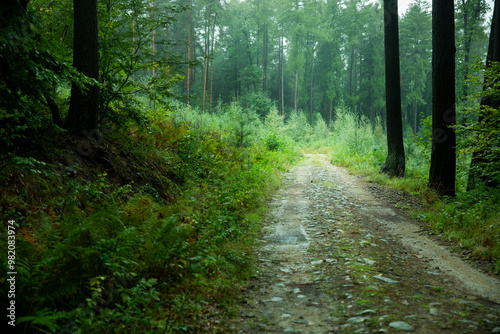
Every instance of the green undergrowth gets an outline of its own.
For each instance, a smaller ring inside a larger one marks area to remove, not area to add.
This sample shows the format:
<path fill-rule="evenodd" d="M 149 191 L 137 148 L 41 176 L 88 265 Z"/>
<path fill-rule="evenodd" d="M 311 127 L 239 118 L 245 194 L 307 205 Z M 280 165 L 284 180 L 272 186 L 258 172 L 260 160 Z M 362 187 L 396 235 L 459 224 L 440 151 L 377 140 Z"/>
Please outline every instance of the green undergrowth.
<path fill-rule="evenodd" d="M 456 245 L 456 249 L 461 251 L 466 258 L 480 260 L 491 266 L 488 269 L 497 275 L 500 274 L 500 192 L 496 190 L 480 188 L 467 193 L 461 193 L 455 198 L 445 199 L 437 202 L 427 211 L 420 213 L 419 218 L 424 219 L 433 232 L 440 235 L 447 240 L 451 241 Z"/>
<path fill-rule="evenodd" d="M 25 333 L 172 333 L 212 332 L 222 325 L 219 320 L 224 313 L 230 312 L 232 299 L 237 292 L 238 282 L 252 272 L 252 237 L 258 229 L 264 210 L 265 201 L 279 183 L 279 172 L 285 170 L 299 155 L 292 142 L 276 136 L 278 115 L 241 124 L 233 114 L 246 112 L 236 106 L 223 115 L 203 115 L 186 109 L 149 113 L 150 122 L 144 127 L 131 126 L 110 129 L 102 135 L 91 138 L 71 138 L 63 131 L 51 128 L 40 129 L 3 159 L 1 173 L 0 204 L 3 234 L 7 236 L 8 220 L 15 220 L 15 269 L 17 273 L 15 287 L 16 329 Z M 7 296 L 6 277 L 2 277 L 1 295 Z M 0 242 L 2 250 L 7 250 L 7 237 L 1 237 Z M 7 258 L 2 257 L 4 272 L 9 272 Z M 219 120 L 233 117 L 233 123 Z"/>
<path fill-rule="evenodd" d="M 473 191 L 466 191 L 470 161 L 470 157 L 461 153 L 457 157 L 457 198 L 440 198 L 428 188 L 428 174 L 430 163 L 430 141 L 431 125 L 430 118 L 423 119 L 417 137 L 413 136 L 411 129 L 405 129 L 404 143 L 406 158 L 406 172 L 404 178 L 393 178 L 379 172 L 386 158 L 386 136 L 380 122 L 372 123 L 366 119 L 359 120 L 358 116 L 344 111 L 337 111 L 335 120 L 329 126 L 323 125 L 321 120 L 317 121 L 310 133 L 323 133 L 321 137 L 310 136 L 308 140 L 303 140 L 302 144 L 306 151 L 312 151 L 329 155 L 333 164 L 347 168 L 353 173 L 364 176 L 366 180 L 386 186 L 420 198 L 424 205 L 417 208 L 402 202 L 401 207 L 410 210 L 413 217 L 421 219 L 432 233 L 438 234 L 444 239 L 452 242 L 456 249 L 471 259 L 484 261 L 487 269 L 498 276 L 500 272 L 500 193 L 490 188 L 480 188 Z"/>

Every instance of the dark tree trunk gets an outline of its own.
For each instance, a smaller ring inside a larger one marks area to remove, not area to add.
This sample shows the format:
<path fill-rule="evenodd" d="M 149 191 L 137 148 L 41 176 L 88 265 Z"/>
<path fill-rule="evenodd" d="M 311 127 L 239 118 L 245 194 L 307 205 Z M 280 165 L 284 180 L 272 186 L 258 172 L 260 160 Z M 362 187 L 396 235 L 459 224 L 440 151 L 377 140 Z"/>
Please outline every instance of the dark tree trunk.
<path fill-rule="evenodd" d="M 486 63 L 487 68 L 491 67 L 491 62 L 500 62 L 500 44 L 499 40 L 500 36 L 500 0 L 495 0 L 494 9 L 491 26 Z M 479 165 L 488 162 L 481 156 L 484 156 L 484 152 L 475 151 L 472 156 L 467 188 L 467 190 L 471 190 L 475 188 L 478 182 L 483 182 L 487 187 L 497 188 L 500 186 L 497 181 L 493 181 L 488 177 L 479 175 L 477 169 Z M 480 108 L 487 106 L 496 109 L 500 109 L 500 101 L 492 98 L 492 96 L 482 96 Z M 484 115 L 480 113 L 478 121 L 480 123 L 487 121 Z M 483 86 L 483 92 L 491 87 L 487 85 L 486 80 Z"/>
<path fill-rule="evenodd" d="M 455 112 L 455 59 L 454 0 L 433 0 L 432 5 L 432 91 L 432 142 L 431 163 L 429 177 L 429 186 L 442 195 L 455 196 L 456 163 L 456 135 L 451 126 L 455 124 L 456 117 Z"/>
<path fill-rule="evenodd" d="M 63 126 L 61 117 L 60 116 L 59 107 L 55 99 L 49 94 L 45 92 L 43 94 L 45 98 L 47 104 L 51 112 L 52 119 L 53 123 L 54 124 L 60 127 L 62 127 Z"/>
<path fill-rule="evenodd" d="M 88 77 L 98 80 L 99 74 L 99 58 L 98 37 L 97 14 L 97 0 L 74 0 L 74 35 L 73 66 L 80 72 Z M 96 130 L 98 125 L 98 105 L 99 93 L 97 85 L 88 84 L 83 90 L 74 83 L 71 92 L 71 96 L 70 105 L 66 121 L 65 126 L 69 131 L 77 135 L 81 135 L 89 131 Z"/>
<path fill-rule="evenodd" d="M 385 23 L 384 34 L 385 61 L 386 87 L 386 104 L 387 114 L 386 121 L 387 131 L 388 153 L 385 163 L 380 170 L 387 173 L 392 176 L 404 177 L 405 169 L 405 155 L 403 142 L 402 119 L 401 104 L 400 81 L 399 45 L 398 34 L 398 17 L 397 4 L 396 0 L 384 0 Z"/>

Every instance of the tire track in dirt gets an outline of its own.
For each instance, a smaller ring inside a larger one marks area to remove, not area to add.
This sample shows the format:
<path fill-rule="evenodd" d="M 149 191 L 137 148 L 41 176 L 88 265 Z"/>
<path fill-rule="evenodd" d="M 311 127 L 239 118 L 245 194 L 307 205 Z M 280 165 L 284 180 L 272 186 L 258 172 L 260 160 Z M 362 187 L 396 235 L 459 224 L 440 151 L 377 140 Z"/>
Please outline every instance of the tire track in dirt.
<path fill-rule="evenodd" d="M 420 333 L 483 333 L 500 332 L 499 281 L 476 271 L 432 240 L 418 233 L 419 228 L 378 194 L 370 192 L 366 182 L 329 163 L 325 155 L 307 155 L 308 159 L 285 175 L 286 183 L 271 203 L 273 210 L 263 231 L 256 254 L 258 261 L 258 272 L 242 293 L 239 320 L 232 325 L 232 332 L 245 333 L 378 333 L 409 331 Z"/>

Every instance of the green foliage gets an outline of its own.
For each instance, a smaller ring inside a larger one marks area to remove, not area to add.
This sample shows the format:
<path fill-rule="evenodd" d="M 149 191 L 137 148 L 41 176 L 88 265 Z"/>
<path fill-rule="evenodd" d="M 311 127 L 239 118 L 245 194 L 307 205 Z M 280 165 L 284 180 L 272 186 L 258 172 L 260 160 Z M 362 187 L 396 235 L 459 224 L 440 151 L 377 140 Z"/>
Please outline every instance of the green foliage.
<path fill-rule="evenodd" d="M 132 119 L 139 124 L 145 123 L 141 108 L 144 100 L 155 103 L 161 102 L 165 104 L 165 99 L 174 96 L 170 90 L 177 81 L 181 80 L 180 67 L 184 62 L 176 55 L 170 52 L 168 48 L 171 42 L 159 37 L 155 40 L 156 52 L 152 50 L 151 44 L 152 32 L 156 27 L 170 25 L 178 13 L 182 12 L 186 8 L 175 4 L 160 3 L 159 8 L 152 8 L 150 2 L 139 0 L 116 0 L 105 3 L 99 3 L 99 32 L 101 48 L 100 57 L 100 79 L 102 86 L 100 93 L 100 108 L 101 118 L 105 117 L 117 123 L 121 123 L 125 120 Z M 157 59 L 169 58 L 169 64 Z"/>
<path fill-rule="evenodd" d="M 287 122 L 286 134 L 290 136 L 294 141 L 300 144 L 306 142 L 306 138 L 310 136 L 313 130 L 309 124 L 306 114 L 301 111 L 296 112 L 298 113 L 292 113 L 290 117 Z"/>
<path fill-rule="evenodd" d="M 242 108 L 233 102 L 229 106 L 227 110 L 229 118 L 230 124 L 230 131 L 232 135 L 232 139 L 237 147 L 249 146 L 252 140 L 251 136 L 256 134 L 256 127 L 260 126 L 260 121 L 258 116 L 253 109 L 246 108 Z"/>
<path fill-rule="evenodd" d="M 261 92 L 256 92 L 254 93 L 250 93 L 248 96 L 248 104 L 252 110 L 253 109 L 260 117 L 263 117 L 268 114 L 270 110 L 274 107 L 275 107 L 274 103 L 265 93 Z"/>
<path fill-rule="evenodd" d="M 25 143 L 26 139 L 33 140 L 34 130 L 42 126 L 53 123 L 61 126 L 61 114 L 68 103 L 58 96 L 57 91 L 59 87 L 68 87 L 74 84 L 81 88 L 87 83 L 94 81 L 82 75 L 69 65 L 70 61 L 70 55 L 68 51 L 72 46 L 65 42 L 67 30 L 72 25 L 71 18 L 67 11 L 68 5 L 67 1 L 41 5 L 38 0 L 26 3 L 27 8 L 23 9 L 23 4 L 14 2 L 1 8 L 2 16 L 5 20 L 0 27 L 0 80 L 0 129 L 2 141 L 10 147 L 13 143 L 19 145 Z M 60 7 L 64 7 L 65 14 L 61 16 Z"/>
<path fill-rule="evenodd" d="M 252 264 L 251 237 L 258 227 L 255 216 L 278 179 L 277 169 L 283 169 L 298 156 L 293 141 L 279 136 L 285 126 L 275 109 L 262 124 L 255 112 L 232 105 L 223 114 L 202 114 L 182 108 L 176 113 L 155 111 L 146 113 L 151 124 L 148 131 L 134 128 L 133 136 L 124 136 L 122 130 L 115 130 L 105 138 L 107 147 L 113 154 L 112 168 L 104 172 L 101 167 L 90 169 L 83 161 L 60 174 L 52 170 L 57 163 L 48 163 L 42 155 L 36 158 L 12 155 L 7 169 L 0 176 L 12 189 L 16 189 L 20 175 L 36 184 L 48 184 L 30 196 L 10 192 L 0 200 L 0 205 L 17 208 L 19 226 L 15 251 L 19 255 L 17 289 L 19 293 L 19 314 L 28 315 L 18 320 L 19 324 L 28 328 L 27 332 L 93 332 L 97 325 L 101 333 L 111 333 L 121 328 L 125 332 L 136 333 L 151 332 L 194 331 L 207 305 L 220 303 L 229 298 L 238 279 L 248 274 Z M 116 183 L 116 166 L 123 166 L 115 154 L 122 154 L 136 178 L 121 185 Z M 271 134 L 275 135 L 276 147 L 268 147 Z M 11 219 L 13 212 L 6 210 L 2 219 Z M 7 239 L 0 239 L 0 246 L 4 247 Z M 242 126 L 246 134 L 240 137 Z"/>
<path fill-rule="evenodd" d="M 284 117 L 280 116 L 278 111 L 274 105 L 269 111 L 265 119 L 265 129 L 264 140 L 266 148 L 271 151 L 281 151 L 288 152 L 291 154 L 293 154 L 295 148 L 295 144 L 292 138 L 288 134 L 288 126 L 284 122 Z"/>
<path fill-rule="evenodd" d="M 380 123 L 376 123 L 374 126 L 364 117 L 360 122 L 357 116 L 345 111 L 338 111 L 332 130 L 332 135 L 331 144 L 333 148 L 333 162 L 340 165 L 347 166 L 358 169 L 378 170 L 384 161 L 386 153 L 386 145 Z"/>
<path fill-rule="evenodd" d="M 490 189 L 480 187 L 470 192 L 461 193 L 457 198 L 452 201 L 439 202 L 431 211 L 424 214 L 425 219 L 428 225 L 432 228 L 434 232 L 442 235 L 447 239 L 454 242 L 457 246 L 456 247 L 465 250 L 471 257 L 492 263 L 492 271 L 496 274 L 500 274 L 500 209 L 499 205 L 500 201 L 500 194 L 497 190 L 493 191 Z"/>
<path fill-rule="evenodd" d="M 500 63 L 492 62 L 491 67 L 485 68 L 483 65 L 475 64 L 480 68 L 484 70 L 484 84 L 487 89 L 478 94 L 471 97 L 473 99 L 480 98 L 491 101 L 486 105 L 467 109 L 465 112 L 469 121 L 456 126 L 458 134 L 462 137 L 460 153 L 465 157 L 472 155 L 476 158 L 471 166 L 473 174 L 478 175 L 484 182 L 496 184 L 500 184 L 500 114 L 499 110 L 491 107 L 493 101 L 500 101 Z M 471 75 L 470 79 L 473 83 L 479 81 L 480 77 Z"/>
<path fill-rule="evenodd" d="M 10 148 L 17 142 L 21 139 L 26 139 L 25 131 L 28 129 L 28 125 L 24 121 L 22 118 L 22 113 L 16 111 L 12 114 L 7 113 L 4 109 L 0 109 L 0 137 L 3 143 L 2 147 Z M 3 155 L 7 153 L 3 148 L 0 152 Z"/>
<path fill-rule="evenodd" d="M 0 128 L 3 155 L 4 148 L 11 150 L 13 145 L 25 145 L 34 139 L 36 130 L 41 127 L 54 124 L 62 127 L 69 104 L 70 97 L 68 93 L 73 84 L 82 89 L 89 83 L 98 84 L 100 97 L 99 120 L 125 127 L 132 121 L 142 126 L 147 122 L 142 112 L 144 102 L 165 104 L 167 98 L 174 96 L 170 88 L 181 79 L 181 66 L 186 63 L 181 57 L 171 52 L 169 46 L 176 43 L 173 39 L 157 38 L 155 52 L 151 47 L 153 30 L 170 25 L 186 6 L 161 2 L 152 8 L 150 2 L 131 0 L 115 0 L 104 3 L 99 2 L 98 14 L 99 18 L 100 69 L 99 84 L 79 73 L 70 65 L 72 58 L 73 28 L 71 2 L 66 0 L 56 2 L 30 1 L 25 11 L 20 3 L 1 8 L 2 16 L 7 18 L 0 27 Z"/>

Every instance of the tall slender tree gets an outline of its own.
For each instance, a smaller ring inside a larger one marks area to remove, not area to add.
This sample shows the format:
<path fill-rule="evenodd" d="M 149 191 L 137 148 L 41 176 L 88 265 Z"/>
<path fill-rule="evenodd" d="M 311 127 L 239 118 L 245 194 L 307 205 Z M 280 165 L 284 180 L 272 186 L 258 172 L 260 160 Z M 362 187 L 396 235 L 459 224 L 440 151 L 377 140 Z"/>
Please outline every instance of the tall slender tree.
<path fill-rule="evenodd" d="M 380 170 L 392 176 L 404 176 L 405 170 L 405 155 L 403 141 L 402 121 L 401 110 L 400 75 L 398 23 L 398 11 L 397 0 L 384 0 L 384 38 L 385 58 L 386 88 L 386 102 L 387 116 L 386 120 L 387 130 L 388 154 L 384 165 Z"/>
<path fill-rule="evenodd" d="M 74 34 L 73 65 L 78 71 L 90 78 L 98 80 L 99 76 L 99 57 L 98 36 L 97 13 L 97 0 L 74 0 Z M 74 83 L 72 86 L 71 93 L 70 105 L 67 118 L 65 123 L 65 127 L 74 134 L 81 135 L 97 129 L 98 123 L 99 92 L 97 85 L 90 83 L 83 89 Z"/>
<path fill-rule="evenodd" d="M 456 122 L 455 99 L 455 41 L 454 0 L 432 0 L 432 124 L 432 141 L 431 162 L 429 176 L 429 186 L 442 195 L 455 196 L 456 165 L 456 134 L 452 127 Z"/>

